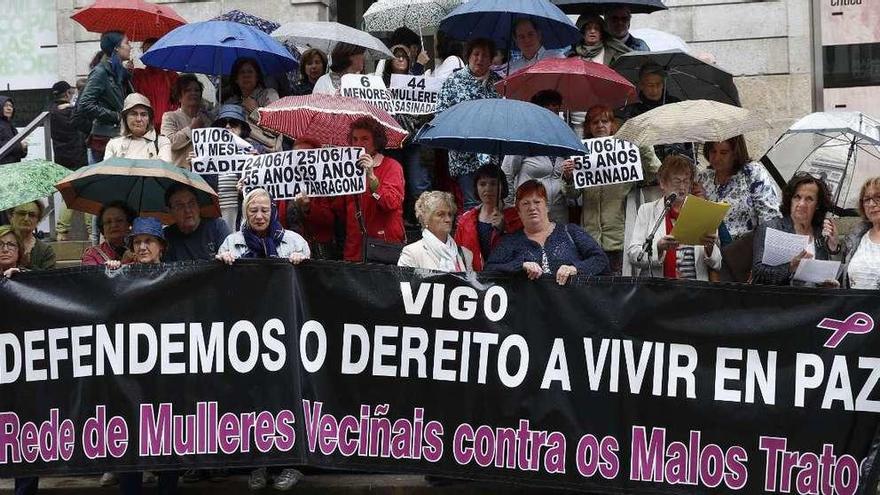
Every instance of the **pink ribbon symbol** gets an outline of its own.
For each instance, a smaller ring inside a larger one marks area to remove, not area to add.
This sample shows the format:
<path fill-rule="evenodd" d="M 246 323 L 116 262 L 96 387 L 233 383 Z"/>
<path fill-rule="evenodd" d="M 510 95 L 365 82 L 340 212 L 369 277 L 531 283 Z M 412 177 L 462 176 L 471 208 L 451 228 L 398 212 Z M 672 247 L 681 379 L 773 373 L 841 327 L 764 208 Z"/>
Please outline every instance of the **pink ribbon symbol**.
<path fill-rule="evenodd" d="M 825 343 L 823 347 L 832 348 L 836 348 L 848 334 L 863 334 L 871 332 L 874 326 L 874 321 L 870 315 L 862 312 L 855 312 L 843 321 L 830 318 L 824 318 L 816 327 L 834 331 Z"/>

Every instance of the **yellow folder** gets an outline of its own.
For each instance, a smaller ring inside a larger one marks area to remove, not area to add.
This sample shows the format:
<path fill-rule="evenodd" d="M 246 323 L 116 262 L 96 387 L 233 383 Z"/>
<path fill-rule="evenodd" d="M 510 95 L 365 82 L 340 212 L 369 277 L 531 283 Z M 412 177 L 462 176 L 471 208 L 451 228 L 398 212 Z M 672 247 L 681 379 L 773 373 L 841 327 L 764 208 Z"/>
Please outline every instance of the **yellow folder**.
<path fill-rule="evenodd" d="M 682 245 L 697 245 L 702 244 L 702 237 L 715 233 L 730 207 L 728 203 L 718 203 L 706 200 L 693 195 L 688 195 L 684 202 L 673 230 L 670 234 Z"/>

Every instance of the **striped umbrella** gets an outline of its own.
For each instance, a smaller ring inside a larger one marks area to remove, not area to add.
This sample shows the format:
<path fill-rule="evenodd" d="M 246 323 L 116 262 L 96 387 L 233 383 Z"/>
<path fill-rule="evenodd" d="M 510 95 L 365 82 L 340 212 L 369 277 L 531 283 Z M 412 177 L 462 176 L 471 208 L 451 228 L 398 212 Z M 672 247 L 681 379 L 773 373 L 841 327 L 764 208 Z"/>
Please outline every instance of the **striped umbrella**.
<path fill-rule="evenodd" d="M 291 96 L 280 99 L 266 107 L 259 108 L 260 126 L 283 134 L 294 139 L 305 138 L 313 139 L 325 145 L 348 146 L 349 129 L 352 122 L 364 116 L 372 117 L 384 127 L 388 140 L 388 148 L 400 148 L 408 134 L 391 115 L 375 106 L 359 99 L 325 94 L 313 94 L 304 96 Z"/>
<path fill-rule="evenodd" d="M 363 17 L 364 29 L 371 32 L 384 31 L 393 31 L 401 27 L 405 27 L 421 32 L 422 29 L 437 26 L 443 18 L 456 7 L 467 0 L 380 0 L 368 8 Z"/>
<path fill-rule="evenodd" d="M 96 0 L 93 4 L 73 14 L 71 18 L 80 24 L 89 32 L 102 33 L 109 31 L 119 31 L 125 33 L 131 41 L 143 41 L 150 38 L 159 38 L 177 27 L 186 24 L 186 20 L 179 16 L 174 10 L 167 6 L 154 4 L 143 0 Z"/>
<path fill-rule="evenodd" d="M 70 209 L 95 214 L 99 213 L 103 204 L 113 201 L 124 201 L 140 215 L 155 217 L 167 224 L 175 223 L 172 216 L 167 212 L 165 202 L 165 191 L 174 184 L 178 183 L 187 185 L 195 189 L 201 217 L 220 217 L 218 196 L 202 177 L 187 170 L 159 160 L 142 160 L 113 157 L 92 165 L 81 168 L 57 183 L 55 187 L 60 191 L 65 202 Z"/>
<path fill-rule="evenodd" d="M 688 100 L 682 102 L 667 104 L 644 113 L 627 121 L 614 137 L 642 145 L 651 145 L 693 142 L 719 142 L 752 131 L 769 127 L 768 122 L 746 109 L 710 100 Z"/>

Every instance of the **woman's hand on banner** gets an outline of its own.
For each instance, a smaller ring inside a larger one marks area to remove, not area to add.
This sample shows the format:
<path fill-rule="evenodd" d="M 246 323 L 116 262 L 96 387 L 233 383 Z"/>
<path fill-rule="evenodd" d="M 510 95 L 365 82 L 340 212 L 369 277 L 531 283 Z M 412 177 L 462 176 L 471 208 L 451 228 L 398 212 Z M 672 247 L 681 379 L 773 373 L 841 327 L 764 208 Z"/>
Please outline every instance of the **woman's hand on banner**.
<path fill-rule="evenodd" d="M 12 267 L 3 272 L 3 276 L 7 278 L 11 278 L 13 274 L 21 272 L 21 269 L 16 267 Z"/>
<path fill-rule="evenodd" d="M 522 266 L 527 275 L 530 280 L 535 280 L 541 277 L 543 273 L 543 271 L 538 263 L 532 262 L 524 262 Z"/>
<path fill-rule="evenodd" d="M 122 261 L 118 260 L 106 260 L 105 265 L 106 269 L 111 270 L 116 270 L 120 269 L 122 265 Z"/>
<path fill-rule="evenodd" d="M 566 285 L 569 279 L 577 274 L 577 268 L 571 265 L 561 265 L 556 274 L 556 280 L 559 285 Z"/>
<path fill-rule="evenodd" d="M 218 253 L 215 257 L 215 259 L 221 261 L 230 266 L 234 263 L 235 259 L 232 253 L 227 251 L 228 252 Z"/>
<path fill-rule="evenodd" d="M 292 264 L 296 265 L 308 259 L 309 259 L 309 257 L 301 253 L 292 253 L 289 258 L 289 260 Z"/>

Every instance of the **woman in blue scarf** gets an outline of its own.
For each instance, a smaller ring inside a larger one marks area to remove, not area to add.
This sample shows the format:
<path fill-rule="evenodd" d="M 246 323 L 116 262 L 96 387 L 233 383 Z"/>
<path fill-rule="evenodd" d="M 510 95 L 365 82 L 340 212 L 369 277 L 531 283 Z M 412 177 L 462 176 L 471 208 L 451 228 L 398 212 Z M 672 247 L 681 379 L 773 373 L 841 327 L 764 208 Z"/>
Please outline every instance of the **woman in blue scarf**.
<path fill-rule="evenodd" d="M 310 257 L 310 249 L 304 238 L 295 232 L 283 229 L 280 223 L 277 208 L 273 203 L 269 193 L 264 189 L 254 189 L 246 195 L 243 202 L 243 209 L 245 221 L 240 231 L 230 234 L 219 248 L 216 258 L 230 265 L 238 258 L 287 258 L 292 263 L 297 264 Z"/>

